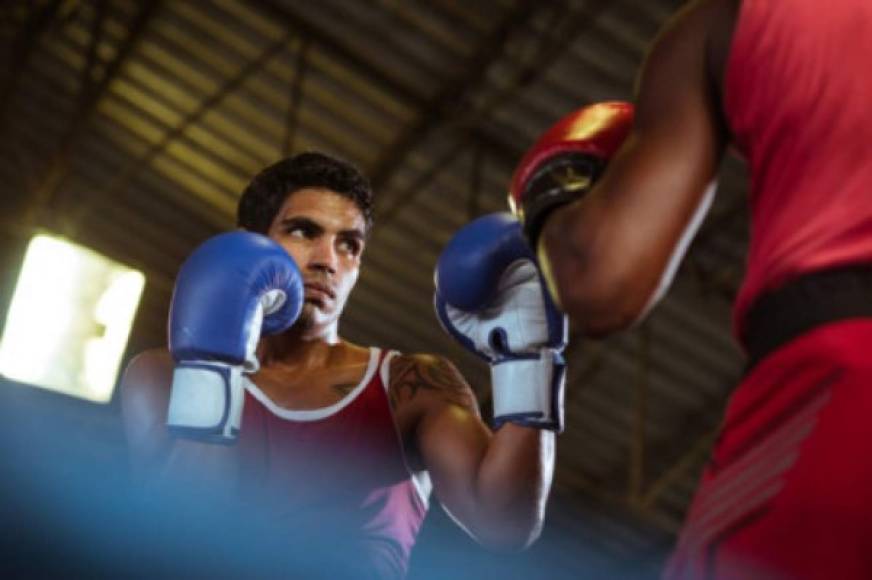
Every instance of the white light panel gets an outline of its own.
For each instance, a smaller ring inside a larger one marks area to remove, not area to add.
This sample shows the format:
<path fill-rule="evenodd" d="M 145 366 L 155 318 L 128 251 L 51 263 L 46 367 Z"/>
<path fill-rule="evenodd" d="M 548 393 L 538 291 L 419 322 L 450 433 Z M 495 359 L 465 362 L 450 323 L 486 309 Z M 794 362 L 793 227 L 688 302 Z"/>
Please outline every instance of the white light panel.
<path fill-rule="evenodd" d="M 133 320 L 145 283 L 143 274 L 86 248 L 53 236 L 37 235 L 29 243 L 0 341 L 0 373 L 9 379 L 99 402 L 109 402 L 116 380 L 122 355 L 126 346 Z"/>

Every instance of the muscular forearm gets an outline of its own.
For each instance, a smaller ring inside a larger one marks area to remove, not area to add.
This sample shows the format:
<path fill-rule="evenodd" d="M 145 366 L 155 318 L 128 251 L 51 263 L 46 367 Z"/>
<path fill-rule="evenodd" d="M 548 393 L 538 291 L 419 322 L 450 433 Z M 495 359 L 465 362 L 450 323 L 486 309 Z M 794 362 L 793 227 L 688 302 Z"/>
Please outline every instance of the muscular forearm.
<path fill-rule="evenodd" d="M 527 546 L 538 537 L 544 519 L 546 503 L 553 477 L 555 436 L 552 431 L 506 423 L 495 433 L 480 463 L 476 485 L 477 507 L 474 532 L 481 542 L 492 547 L 520 549 Z"/>
<path fill-rule="evenodd" d="M 211 495 L 229 496 L 236 481 L 237 469 L 235 451 L 232 447 L 186 440 L 169 436 L 164 425 L 158 425 L 151 432 L 151 438 L 146 440 L 133 438 L 128 432 L 128 453 L 133 483 L 144 488 L 165 490 L 171 492 L 177 489 L 190 488 L 202 490 L 207 489 Z"/>
<path fill-rule="evenodd" d="M 478 417 L 457 406 L 450 406 L 425 417 L 419 428 L 419 442 L 425 463 L 432 477 L 436 494 L 451 516 L 483 545 L 498 549 L 522 549 L 538 537 L 552 480 L 554 464 L 554 432 L 506 423 L 493 434 Z"/>
<path fill-rule="evenodd" d="M 561 307 L 573 320 L 577 328 L 589 336 L 601 336 L 629 327 L 639 316 L 653 291 L 660 274 L 659 261 L 634 255 L 638 248 L 629 247 L 622 249 L 613 244 L 626 245 L 622 242 L 628 238 L 617 233 L 621 226 L 597 198 L 577 202 L 554 212 L 543 230 L 538 250 L 540 262 L 553 295 L 557 296 Z"/>
<path fill-rule="evenodd" d="M 661 295 L 670 282 L 674 269 L 709 208 L 714 194 L 711 177 L 716 160 L 710 158 L 702 169 L 693 168 L 661 175 L 656 170 L 663 162 L 663 152 L 631 138 L 593 190 L 586 196 L 552 213 L 543 230 L 539 245 L 539 257 L 552 290 L 579 329 L 589 336 L 600 336 L 627 328 L 640 318 Z"/>
<path fill-rule="evenodd" d="M 627 324 L 616 303 L 617 273 L 608 269 L 604 272 L 600 271 L 603 260 L 595 245 L 597 221 L 591 215 L 599 212 L 577 202 L 554 212 L 546 223 L 539 241 L 538 254 L 549 288 L 561 307 L 586 334 L 597 335 L 605 334 Z"/>

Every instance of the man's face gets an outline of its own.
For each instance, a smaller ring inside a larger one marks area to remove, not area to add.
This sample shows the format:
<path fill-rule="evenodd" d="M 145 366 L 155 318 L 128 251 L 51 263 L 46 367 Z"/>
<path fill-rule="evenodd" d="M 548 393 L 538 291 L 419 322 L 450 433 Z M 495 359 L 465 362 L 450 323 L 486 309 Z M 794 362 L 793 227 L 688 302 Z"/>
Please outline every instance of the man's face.
<path fill-rule="evenodd" d="M 283 246 L 294 259 L 303 275 L 305 290 L 305 299 L 300 323 L 310 329 L 326 328 L 336 323 L 355 284 L 359 274 L 360 262 L 365 240 L 365 221 L 361 211 L 353 201 L 327 189 L 313 188 L 303 188 L 290 194 L 276 215 L 267 233 L 269 237 Z"/>

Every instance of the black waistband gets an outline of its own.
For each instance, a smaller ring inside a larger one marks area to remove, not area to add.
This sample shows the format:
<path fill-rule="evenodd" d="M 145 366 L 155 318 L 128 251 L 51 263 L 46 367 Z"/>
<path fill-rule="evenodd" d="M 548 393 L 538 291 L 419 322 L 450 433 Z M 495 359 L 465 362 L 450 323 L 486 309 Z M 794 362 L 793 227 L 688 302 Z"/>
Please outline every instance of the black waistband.
<path fill-rule="evenodd" d="M 797 336 L 825 323 L 857 317 L 872 317 L 872 264 L 855 265 L 810 273 L 790 281 L 780 288 L 762 295 L 753 303 L 746 317 L 743 341 L 749 356 L 747 371 L 768 355 Z"/>

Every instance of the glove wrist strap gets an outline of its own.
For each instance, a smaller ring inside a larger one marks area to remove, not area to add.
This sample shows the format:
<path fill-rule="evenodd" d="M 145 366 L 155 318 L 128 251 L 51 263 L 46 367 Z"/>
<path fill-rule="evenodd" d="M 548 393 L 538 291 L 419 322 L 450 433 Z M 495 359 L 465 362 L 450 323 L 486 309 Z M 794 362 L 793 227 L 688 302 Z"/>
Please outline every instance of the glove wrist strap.
<path fill-rule="evenodd" d="M 176 364 L 174 369 L 167 421 L 168 427 L 172 433 L 187 438 L 214 443 L 229 444 L 235 442 L 240 427 L 244 400 L 243 370 L 241 366 L 225 364 L 213 361 L 185 361 Z"/>
<path fill-rule="evenodd" d="M 551 349 L 543 349 L 537 354 L 531 353 L 529 357 L 508 359 L 492 364 L 491 369 L 494 416 L 494 421 L 496 428 L 508 422 L 561 432 L 563 427 L 563 399 L 565 376 L 565 364 L 559 351 Z"/>

